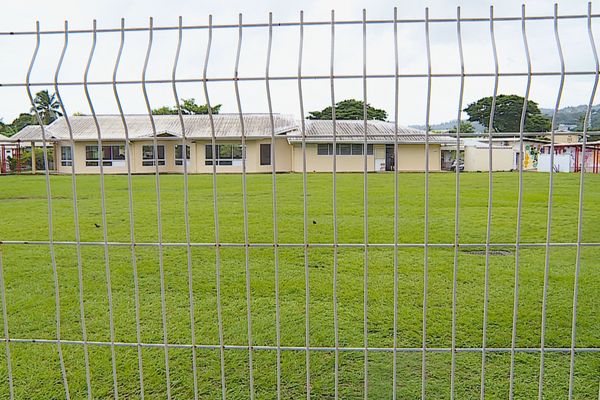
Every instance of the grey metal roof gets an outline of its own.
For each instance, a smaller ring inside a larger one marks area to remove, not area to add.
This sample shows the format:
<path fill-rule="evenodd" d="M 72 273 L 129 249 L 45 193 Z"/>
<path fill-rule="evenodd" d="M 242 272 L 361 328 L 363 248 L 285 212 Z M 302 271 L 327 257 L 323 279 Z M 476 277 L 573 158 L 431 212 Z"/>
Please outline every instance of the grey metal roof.
<path fill-rule="evenodd" d="M 343 142 L 351 142 L 360 143 L 364 142 L 364 121 L 360 120 L 336 120 L 335 129 L 336 141 Z M 333 135 L 333 121 L 329 120 L 305 120 L 305 140 L 309 143 L 327 143 L 332 141 Z M 367 143 L 394 143 L 396 134 L 396 128 L 393 122 L 370 120 L 367 123 Z M 424 143 L 426 138 L 426 132 L 418 129 L 401 126 L 397 126 L 398 142 L 403 144 L 418 143 Z M 455 142 L 455 139 L 449 136 L 434 134 L 429 134 L 429 143 L 446 143 Z M 297 143 L 302 142 L 302 134 L 299 130 L 292 135 L 288 134 L 288 139 L 290 143 Z"/>
<path fill-rule="evenodd" d="M 27 125 L 17 133 L 8 139 L 13 141 L 17 141 L 17 140 L 30 142 L 33 141 L 37 142 L 41 142 L 43 138 L 42 135 L 42 130 L 40 125 Z M 45 130 L 46 140 L 54 139 L 53 134 L 48 128 L 50 126 L 46 125 L 44 126 Z"/>
<path fill-rule="evenodd" d="M 220 114 L 213 116 L 215 135 L 220 138 L 240 138 L 242 130 L 239 114 Z M 268 114 L 243 114 L 245 136 L 250 137 L 267 137 L 271 135 L 271 122 Z M 151 139 L 154 135 L 149 115 L 126 115 L 125 119 L 127 126 L 129 138 L 133 140 Z M 125 131 L 121 117 L 117 115 L 97 115 L 102 140 L 125 140 Z M 191 139 L 212 137 L 212 131 L 208 115 L 184 115 L 184 123 L 186 136 Z M 71 116 L 69 118 L 74 140 L 97 140 L 97 129 L 92 116 Z M 157 134 L 178 137 L 183 136 L 179 116 L 175 115 L 153 115 Z M 66 119 L 62 117 L 55 121 L 46 128 L 46 137 L 58 140 L 68 140 L 70 136 Z M 296 129 L 297 124 L 292 116 L 275 114 L 273 120 L 276 134 L 281 134 Z M 41 140 L 41 128 L 29 125 L 17 134 L 21 140 Z"/>
<path fill-rule="evenodd" d="M 15 142 L 19 140 L 23 142 L 43 142 L 42 131 L 42 127 L 39 125 L 28 125 L 22 129 L 18 132 L 11 136 L 9 139 Z M 49 128 L 50 125 L 44 125 L 44 129 L 46 136 L 46 140 L 50 141 L 56 138 Z"/>
<path fill-rule="evenodd" d="M 213 116 L 215 136 L 222 139 L 241 137 L 242 127 L 239 114 L 219 114 Z M 243 114 L 244 133 L 249 138 L 262 138 L 271 136 L 271 122 L 269 114 Z M 213 137 L 209 115 L 183 115 L 186 136 L 190 139 L 207 139 Z M 343 142 L 363 143 L 364 139 L 364 122 L 360 120 L 336 120 L 336 140 Z M 310 143 L 331 142 L 333 137 L 333 123 L 329 120 L 305 120 L 305 129 L 306 141 Z M 154 135 L 149 115 L 125 115 L 129 138 L 133 140 L 145 140 L 152 139 Z M 290 143 L 302 142 L 301 123 L 289 115 L 274 114 L 273 119 L 276 135 L 286 135 Z M 97 130 L 93 116 L 71 116 L 69 119 L 74 139 L 78 141 L 92 141 L 97 139 Z M 125 140 L 125 131 L 121 117 L 117 115 L 97 115 L 102 140 Z M 369 120 L 367 124 L 367 142 L 372 143 L 393 143 L 395 139 L 395 125 L 390 122 Z M 153 115 L 157 135 L 163 136 L 182 137 L 182 129 L 178 115 Z M 70 140 L 69 131 L 66 119 L 62 117 L 45 127 L 46 140 Z M 425 143 L 426 132 L 413 128 L 398 126 L 398 143 Z M 42 135 L 40 126 L 32 125 L 24 128 L 12 138 L 24 141 L 41 141 Z M 429 143 L 451 143 L 456 140 L 448 135 L 429 134 Z"/>

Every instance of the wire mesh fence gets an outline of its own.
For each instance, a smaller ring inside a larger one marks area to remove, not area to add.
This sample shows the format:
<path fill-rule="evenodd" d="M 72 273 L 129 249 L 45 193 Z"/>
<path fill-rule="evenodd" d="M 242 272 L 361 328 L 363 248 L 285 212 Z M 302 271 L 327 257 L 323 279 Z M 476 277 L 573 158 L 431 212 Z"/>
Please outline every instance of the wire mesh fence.
<path fill-rule="evenodd" d="M 535 178 L 545 184 L 536 194 L 536 215 L 546 215 L 536 237 L 528 234 L 532 208 L 527 186 L 532 179 L 520 159 L 516 171 L 500 176 L 494 170 L 494 138 L 517 137 L 519 155 L 525 154 L 524 141 L 541 133 L 525 131 L 532 79 L 539 77 L 558 78 L 549 145 L 550 165 L 554 164 L 558 112 L 567 76 L 592 78 L 579 147 L 587 150 L 588 128 L 600 72 L 593 30 L 594 14 L 590 3 L 586 14 L 560 15 L 528 16 L 524 5 L 520 15 L 470 17 L 436 18 L 403 19 L 395 8 L 388 19 L 345 20 L 305 21 L 302 12 L 297 21 L 248 23 L 224 24 L 184 25 L 182 18 L 172 26 L 127 27 L 123 19 L 119 28 L 64 29 L 2 32 L 0 37 L 35 37 L 33 53 L 24 82 L 2 82 L 2 87 L 24 89 L 33 108 L 35 88 L 54 88 L 66 124 L 71 157 L 68 182 L 45 167 L 43 203 L 48 224 L 37 222 L 33 237 L 22 237 L 22 231 L 5 231 L 0 239 L 0 282 L 5 352 L 1 395 L 13 399 L 54 389 L 57 397 L 276 398 L 305 397 L 531 397 L 531 378 L 536 396 L 598 397 L 597 303 L 591 294 L 597 287 L 598 231 L 593 222 L 597 212 L 597 194 L 587 194 L 585 181 L 596 178 L 580 173 L 568 196 L 561 191 L 559 217 L 571 225 L 570 235 L 556 235 L 556 182 L 563 177 L 553 171 Z M 369 168 L 368 85 L 382 78 L 392 82 L 394 134 L 391 139 L 395 161 L 403 138 L 398 124 L 403 81 L 425 79 L 423 169 L 421 175 L 401 175 L 397 161 L 384 181 Z M 431 132 L 432 90 L 437 78 L 458 81 L 457 103 L 453 148 L 460 154 L 463 139 L 476 136 L 487 141 L 487 174 L 470 181 L 457 166 L 452 174 L 432 174 L 430 145 L 438 133 Z M 86 139 L 100 150 L 116 141 L 102 125 L 90 87 L 110 87 L 124 138 L 124 175 L 113 180 L 103 151 L 97 152 L 97 176 L 81 178 L 75 158 L 79 131 L 73 128 L 69 111 L 78 106 L 62 100 L 61 91 L 70 86 L 83 88 L 96 136 Z M 192 142 L 178 91 L 181 84 L 198 84 L 207 106 L 209 174 L 196 177 L 182 154 L 181 179 L 176 181 L 161 168 L 160 145 L 169 139 L 185 150 Z M 304 99 L 306 82 L 328 83 L 332 149 L 329 175 L 314 175 L 307 149 L 315 137 L 308 137 Z M 359 80 L 363 104 L 358 175 L 346 175 L 340 165 L 336 84 Z M 279 174 L 278 134 L 272 83 L 293 82 L 298 104 L 299 173 L 288 177 Z M 232 177 L 222 169 L 210 84 L 232 83 L 241 153 L 239 175 Z M 249 96 L 266 97 L 267 126 L 262 139 L 270 143 L 267 175 L 255 176 L 247 164 L 250 141 L 240 83 L 257 82 L 264 86 Z M 120 88 L 140 85 L 150 131 L 146 137 L 153 180 L 135 174 L 134 141 Z M 461 132 L 466 79 L 492 78 L 490 118 L 484 133 Z M 494 121 L 500 79 L 524 78 L 524 99 L 517 133 L 495 132 Z M 558 26 L 562 20 L 586 25 L 594 69 L 566 69 Z M 531 23 L 552 24 L 559 70 L 533 70 L 526 27 Z M 493 72 L 466 71 L 462 30 L 469 24 L 486 24 Z M 455 30 L 460 68 L 458 73 L 432 70 L 430 27 L 443 24 Z M 503 23 L 519 23 L 526 69 L 503 72 L 496 47 L 496 28 Z M 386 73 L 369 73 L 367 30 L 380 26 L 391 27 L 393 70 Z M 298 29 L 296 74 L 272 75 L 272 45 L 278 29 Z M 400 62 L 401 26 L 423 27 L 426 72 L 404 72 Z M 336 40 L 347 25 L 361 28 L 360 73 L 336 73 Z M 305 32 L 321 27 L 328 29 L 329 74 L 305 74 Z M 242 76 L 239 68 L 245 33 L 257 29 L 267 33 L 263 76 Z M 204 58 L 197 77 L 178 79 L 183 33 L 197 30 L 207 37 Z M 174 138 L 166 138 L 158 127 L 148 87 L 167 84 L 177 108 Z M 140 79 L 118 79 L 127 35 L 146 34 L 145 55 Z M 147 78 L 156 33 L 170 31 L 177 34 L 176 52 L 159 78 Z M 38 54 L 45 39 L 59 35 L 64 39 L 52 81 L 32 81 L 32 71 L 39 66 Z M 71 38 L 83 36 L 90 46 L 82 80 L 60 80 Z M 119 42 L 110 80 L 90 80 L 98 38 L 104 35 Z M 209 66 L 214 53 L 234 51 L 235 58 L 232 76 L 209 76 Z M 55 139 L 37 110 L 45 166 Z M 213 33 L 232 29 L 237 36 L 235 49 L 213 46 Z M 36 361 L 48 368 L 35 384 L 19 369 Z M 587 280 L 584 323 L 579 320 L 583 263 Z M 464 208 L 475 194 L 482 201 L 475 216 Z M 496 206 L 509 222 L 495 234 Z M 379 190 L 387 190 L 387 211 L 381 215 Z M 512 199 L 511 212 L 498 199 L 497 192 Z M 90 220 L 98 221 L 95 234 L 87 232 Z M 468 251 L 478 251 L 483 257 L 471 261 Z M 416 207 L 406 193 L 420 197 Z M 586 171 L 585 157 L 581 157 L 579 171 Z M 24 299 L 22 281 L 31 285 Z M 585 210 L 584 197 L 593 199 Z M 438 192 L 446 192 L 442 205 Z"/>

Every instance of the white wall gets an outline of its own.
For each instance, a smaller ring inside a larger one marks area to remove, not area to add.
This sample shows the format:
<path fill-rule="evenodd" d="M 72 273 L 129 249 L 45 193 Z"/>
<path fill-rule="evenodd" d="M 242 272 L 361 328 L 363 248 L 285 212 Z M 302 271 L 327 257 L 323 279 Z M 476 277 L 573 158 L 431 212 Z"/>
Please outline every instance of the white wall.
<path fill-rule="evenodd" d="M 558 154 L 554 156 L 554 172 L 571 172 L 571 162 L 572 160 L 570 154 Z M 541 172 L 550 172 L 551 165 L 550 158 L 551 154 L 540 154 L 538 157 L 538 163 L 537 170 Z"/>
<path fill-rule="evenodd" d="M 464 148 L 464 171 L 489 171 L 489 147 L 481 147 L 469 146 Z M 492 171 L 509 171 L 513 169 L 513 149 L 508 147 L 492 147 Z"/>

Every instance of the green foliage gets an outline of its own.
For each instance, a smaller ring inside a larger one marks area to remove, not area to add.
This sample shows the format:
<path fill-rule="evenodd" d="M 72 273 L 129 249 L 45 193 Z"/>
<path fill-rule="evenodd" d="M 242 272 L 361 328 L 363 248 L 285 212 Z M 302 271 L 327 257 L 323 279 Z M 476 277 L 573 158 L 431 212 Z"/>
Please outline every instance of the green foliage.
<path fill-rule="evenodd" d="M 16 172 L 19 166 L 21 171 L 26 170 L 31 170 L 31 151 L 26 150 L 21 153 L 18 161 L 16 157 L 8 157 L 7 159 L 9 168 L 11 172 Z M 43 148 L 35 148 L 35 165 L 37 171 L 41 171 L 45 169 L 44 157 L 44 153 Z M 54 156 L 53 147 L 47 147 L 47 155 L 51 170 L 53 168 Z"/>
<path fill-rule="evenodd" d="M 167 106 L 165 106 L 155 109 L 152 110 L 152 114 L 155 115 L 173 115 L 178 114 L 177 110 Z"/>
<path fill-rule="evenodd" d="M 0 123 L 0 134 L 4 135 L 8 137 L 12 136 L 18 132 L 26 126 L 31 125 L 37 125 L 37 121 L 35 116 L 31 114 L 27 113 L 21 113 L 18 117 L 14 119 L 12 123 L 8 124 Z"/>
<path fill-rule="evenodd" d="M 494 132 L 519 132 L 520 128 L 520 120 L 524 101 L 523 97 L 516 95 L 499 95 L 496 99 L 496 104 L 493 125 Z M 548 132 L 551 128 L 551 119 L 542 114 L 536 102 L 529 100 L 527 103 L 526 117 L 524 130 L 527 132 Z M 478 122 L 488 128 L 492 105 L 492 96 L 482 98 L 475 102 L 468 105 L 464 110 L 469 116 L 469 122 Z"/>
<path fill-rule="evenodd" d="M 189 99 L 183 99 L 183 101 L 180 105 L 180 108 L 183 115 L 197 115 L 208 114 L 209 109 L 207 105 L 200 105 L 196 104 L 194 97 Z M 177 107 L 162 106 L 162 107 L 152 110 L 152 115 L 177 115 L 179 111 Z M 218 114 L 222 105 L 218 104 L 211 107 L 212 114 Z"/>
<path fill-rule="evenodd" d="M 56 94 L 50 94 L 47 89 L 37 93 L 34 102 L 35 106 L 30 109 L 30 112 L 24 113 L 20 113 L 18 117 L 13 120 L 11 124 L 7 124 L 0 122 L 0 134 L 10 137 L 17 133 L 25 127 L 29 125 L 38 125 L 38 121 L 35 112 L 37 111 L 44 125 L 48 125 L 54 121 L 59 117 L 63 115 L 60 111 L 60 104 L 56 98 Z"/>
<path fill-rule="evenodd" d="M 49 95 L 48 90 L 44 90 L 37 93 L 34 102 L 34 106 L 31 110 L 32 113 L 36 111 L 40 117 L 41 120 L 44 125 L 48 125 L 62 115 L 60 111 L 60 104 L 56 98 L 56 94 Z"/>
<path fill-rule="evenodd" d="M 359 100 L 352 99 L 348 99 L 336 103 L 335 108 L 336 119 L 343 120 L 362 120 L 364 116 L 364 102 Z M 332 119 L 332 107 L 329 106 L 320 111 L 313 111 L 309 112 L 308 119 L 317 120 L 328 120 Z M 372 107 L 371 105 L 367 104 L 367 119 L 372 120 L 379 120 L 384 121 L 387 119 L 387 115 L 386 111 Z"/>
<path fill-rule="evenodd" d="M 591 111 L 589 120 L 588 125 L 588 131 L 600 131 L 600 109 L 595 108 Z M 577 124 L 576 131 L 582 132 L 584 127 L 585 119 L 585 112 L 580 115 Z"/>
<path fill-rule="evenodd" d="M 460 133 L 474 133 L 475 131 L 474 125 L 467 121 L 461 121 L 460 124 Z M 451 133 L 456 133 L 457 129 L 456 125 L 451 129 L 448 131 Z"/>

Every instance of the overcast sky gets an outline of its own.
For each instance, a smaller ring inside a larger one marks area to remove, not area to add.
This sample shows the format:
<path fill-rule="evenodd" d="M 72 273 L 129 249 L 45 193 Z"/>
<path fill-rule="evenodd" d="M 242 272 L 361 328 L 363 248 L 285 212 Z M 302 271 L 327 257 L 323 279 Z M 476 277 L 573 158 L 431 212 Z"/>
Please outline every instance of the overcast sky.
<path fill-rule="evenodd" d="M 245 23 L 265 23 L 271 10 L 274 22 L 299 21 L 299 10 L 304 10 L 305 21 L 329 21 L 333 9 L 338 20 L 361 20 L 363 7 L 367 9 L 367 19 L 392 19 L 395 5 L 400 19 L 423 18 L 426 6 L 430 7 L 430 18 L 456 17 L 456 6 L 461 5 L 462 17 L 488 17 L 490 2 L 477 0 L 451 1 L 422 1 L 308 0 L 291 2 L 262 0 L 244 1 L 155 0 L 53 1 L 32 0 L 27 2 L 5 2 L 0 13 L 0 32 L 31 31 L 39 19 L 42 30 L 63 30 L 66 19 L 72 29 L 88 29 L 97 18 L 99 28 L 116 28 L 123 16 L 127 27 L 147 27 L 149 17 L 154 17 L 154 26 L 174 26 L 181 15 L 184 25 L 206 24 L 211 13 L 215 24 L 236 23 L 241 12 Z M 0 83 L 23 83 L 35 44 L 34 35 L 0 35 Z M 559 20 L 559 30 L 567 71 L 593 70 L 594 64 L 585 19 Z M 494 72 L 489 22 L 462 22 L 466 73 Z M 460 68 L 456 22 L 430 24 L 432 71 L 436 73 L 458 73 Z M 560 67 L 552 20 L 526 22 L 534 71 L 559 71 Z M 399 24 L 398 32 L 400 73 L 427 73 L 424 23 Z M 394 70 L 393 24 L 367 25 L 367 69 L 369 74 L 392 74 Z M 335 51 L 335 74 L 362 74 L 362 25 L 336 26 Z M 499 22 L 495 26 L 500 72 L 526 72 L 520 22 Z M 328 75 L 330 66 L 330 26 L 306 26 L 304 41 L 303 75 Z M 299 28 L 274 26 L 271 77 L 297 75 Z M 268 37 L 266 28 L 244 28 L 239 74 L 243 77 L 264 77 Z M 399 122 L 404 125 L 425 123 L 427 80 L 422 78 L 401 78 Z M 208 76 L 230 78 L 233 74 L 238 33 L 236 29 L 215 29 Z M 201 78 L 207 41 L 207 29 L 185 30 L 177 78 Z M 460 78 L 433 78 L 431 108 L 431 123 L 455 119 L 457 115 Z M 148 71 L 147 79 L 170 79 L 177 42 L 177 31 L 156 31 Z M 91 42 L 91 34 L 70 34 L 65 62 L 58 81 L 82 82 Z M 127 32 L 118 80 L 140 80 L 148 39 L 147 32 Z M 89 77 L 89 81 L 107 81 L 111 79 L 120 39 L 117 33 L 100 33 Z M 40 52 L 32 74 L 31 82 L 52 82 L 65 37 L 58 35 L 42 35 Z M 296 80 L 271 81 L 274 112 L 301 115 Z M 593 74 L 566 77 L 561 106 L 588 104 L 594 78 Z M 0 116 L 6 123 L 29 108 L 25 87 L 0 87 Z M 394 79 L 368 79 L 367 102 L 387 111 L 392 120 L 394 104 Z M 331 105 L 329 80 L 303 80 L 304 113 Z M 265 82 L 240 82 L 243 112 L 267 112 Z M 554 107 L 559 83 L 559 76 L 533 78 L 531 99 L 548 108 Z M 208 84 L 211 104 L 223 104 L 222 112 L 237 112 L 233 81 Z M 141 85 L 119 85 L 119 91 L 126 113 L 146 113 Z M 97 113 L 118 113 L 111 86 L 92 85 L 90 90 Z M 464 105 L 493 93 L 493 78 L 470 78 L 465 81 Z M 82 85 L 60 87 L 67 111 L 90 113 Z M 363 98 L 362 81 L 358 79 L 340 79 L 335 82 L 336 101 L 348 98 Z M 152 108 L 174 104 L 171 84 L 147 85 Z M 526 81 L 524 77 L 501 77 L 499 93 L 524 94 Z M 178 83 L 180 98 L 195 97 L 198 103 L 205 103 L 202 83 Z M 521 1 L 503 0 L 495 4 L 495 16 L 521 16 Z M 587 14 L 587 1 L 559 1 L 559 14 Z M 553 1 L 531 1 L 526 4 L 528 15 L 553 15 Z M 600 44 L 600 18 L 595 18 L 593 29 Z M 593 1 L 593 11 L 600 15 L 600 1 Z M 34 91 L 52 87 L 34 86 Z"/>

